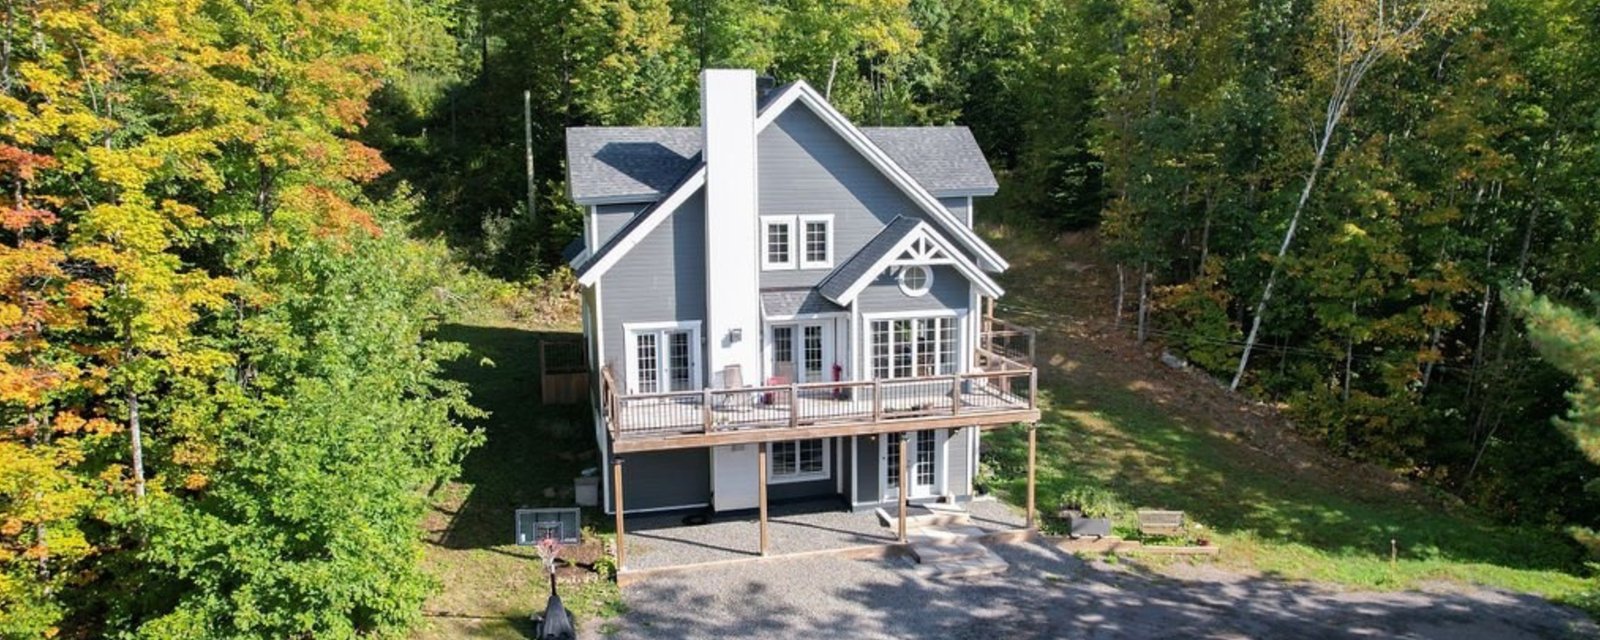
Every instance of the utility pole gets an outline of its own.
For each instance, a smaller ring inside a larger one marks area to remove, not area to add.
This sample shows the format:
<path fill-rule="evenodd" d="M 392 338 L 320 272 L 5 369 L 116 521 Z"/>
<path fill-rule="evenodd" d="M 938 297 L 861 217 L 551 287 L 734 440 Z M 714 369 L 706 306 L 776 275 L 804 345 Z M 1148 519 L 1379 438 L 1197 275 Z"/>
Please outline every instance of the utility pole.
<path fill-rule="evenodd" d="M 533 152 L 533 146 L 531 112 L 531 90 L 524 90 L 525 156 L 527 182 L 527 211 L 530 221 L 536 219 L 536 189 Z"/>

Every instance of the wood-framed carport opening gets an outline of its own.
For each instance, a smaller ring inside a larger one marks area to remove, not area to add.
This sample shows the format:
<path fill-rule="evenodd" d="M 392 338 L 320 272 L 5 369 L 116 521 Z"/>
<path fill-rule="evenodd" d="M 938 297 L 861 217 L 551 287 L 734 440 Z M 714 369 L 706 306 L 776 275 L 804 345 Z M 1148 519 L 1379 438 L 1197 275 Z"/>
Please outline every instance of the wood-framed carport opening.
<path fill-rule="evenodd" d="M 908 543 L 908 529 L 907 516 L 909 505 L 908 484 L 908 436 L 918 429 L 908 429 L 904 431 L 890 431 L 884 433 L 899 433 L 898 451 L 897 542 L 903 544 Z M 624 457 L 612 455 L 612 484 L 615 524 L 615 541 L 618 572 L 627 570 L 623 480 Z M 767 486 L 769 477 L 769 442 L 758 442 L 757 457 L 759 556 L 769 556 L 769 534 Z M 1028 459 L 1025 511 L 1025 528 L 1030 531 L 1036 528 L 1036 498 L 1037 422 L 1031 422 L 1026 424 L 1028 436 Z"/>

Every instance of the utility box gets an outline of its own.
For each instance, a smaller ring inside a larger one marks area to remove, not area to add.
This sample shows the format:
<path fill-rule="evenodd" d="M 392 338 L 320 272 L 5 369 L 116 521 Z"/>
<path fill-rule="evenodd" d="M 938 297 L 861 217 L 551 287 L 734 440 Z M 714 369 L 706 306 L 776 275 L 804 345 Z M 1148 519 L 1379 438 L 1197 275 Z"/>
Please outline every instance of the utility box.
<path fill-rule="evenodd" d="M 577 505 L 581 507 L 599 507 L 600 489 L 600 479 L 595 476 L 586 476 L 574 479 L 574 494 Z"/>

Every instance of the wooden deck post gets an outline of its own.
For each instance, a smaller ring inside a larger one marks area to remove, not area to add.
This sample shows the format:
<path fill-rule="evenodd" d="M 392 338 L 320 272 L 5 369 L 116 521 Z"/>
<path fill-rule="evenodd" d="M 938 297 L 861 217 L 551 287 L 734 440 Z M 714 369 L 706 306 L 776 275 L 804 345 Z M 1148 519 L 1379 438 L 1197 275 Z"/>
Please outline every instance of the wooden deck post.
<path fill-rule="evenodd" d="M 759 546 L 760 556 L 768 556 L 768 503 L 767 499 L 768 467 L 768 443 L 763 442 L 758 445 L 758 474 Z"/>
<path fill-rule="evenodd" d="M 900 433 L 898 447 L 899 462 L 898 491 L 898 540 L 902 543 L 907 542 L 908 483 L 907 470 L 908 466 L 907 459 L 907 433 Z"/>
<path fill-rule="evenodd" d="M 612 467 L 613 476 L 612 483 L 614 497 L 613 501 L 615 510 L 615 537 L 617 566 L 619 571 L 626 567 L 626 557 L 623 496 L 622 471 L 623 458 L 614 457 Z"/>
<path fill-rule="evenodd" d="M 1026 527 L 1030 529 L 1036 528 L 1036 504 L 1035 500 L 1036 490 L 1036 460 L 1037 438 L 1037 423 L 1029 423 L 1028 428 L 1028 459 L 1027 482 L 1026 511 Z"/>

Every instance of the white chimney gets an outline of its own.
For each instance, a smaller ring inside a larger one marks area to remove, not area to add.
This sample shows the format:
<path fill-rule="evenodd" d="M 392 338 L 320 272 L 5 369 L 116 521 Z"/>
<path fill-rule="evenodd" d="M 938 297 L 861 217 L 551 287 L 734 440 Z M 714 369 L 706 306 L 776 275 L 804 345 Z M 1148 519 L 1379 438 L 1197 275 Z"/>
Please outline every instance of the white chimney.
<path fill-rule="evenodd" d="M 712 387 L 722 387 L 722 371 L 729 365 L 740 365 L 744 384 L 759 384 L 761 332 L 759 294 L 759 250 L 756 171 L 755 104 L 756 76 L 753 70 L 707 69 L 701 73 L 701 112 L 706 170 L 705 203 L 706 319 L 708 354 L 707 375 Z"/>

